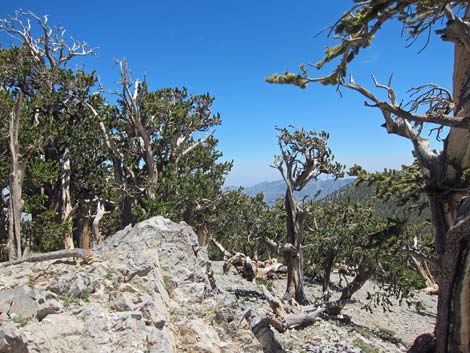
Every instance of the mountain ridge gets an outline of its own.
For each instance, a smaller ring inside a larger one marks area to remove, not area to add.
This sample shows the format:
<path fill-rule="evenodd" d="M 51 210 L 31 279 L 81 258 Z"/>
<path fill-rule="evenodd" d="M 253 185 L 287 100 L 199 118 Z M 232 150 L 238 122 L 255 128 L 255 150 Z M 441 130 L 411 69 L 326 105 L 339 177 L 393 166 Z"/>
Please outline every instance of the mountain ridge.
<path fill-rule="evenodd" d="M 317 199 L 321 199 L 329 195 L 354 182 L 355 178 L 344 178 L 338 179 L 314 180 L 307 184 L 301 192 L 295 192 L 295 197 L 300 198 L 307 197 L 307 199 L 311 199 L 319 192 Z M 284 180 L 278 180 L 274 181 L 264 181 L 248 187 L 242 187 L 245 194 L 249 196 L 254 196 L 260 193 L 263 193 L 265 202 L 272 206 L 274 205 L 277 199 L 284 197 L 286 186 Z M 236 186 L 228 186 L 226 190 L 236 190 L 240 188 Z"/>

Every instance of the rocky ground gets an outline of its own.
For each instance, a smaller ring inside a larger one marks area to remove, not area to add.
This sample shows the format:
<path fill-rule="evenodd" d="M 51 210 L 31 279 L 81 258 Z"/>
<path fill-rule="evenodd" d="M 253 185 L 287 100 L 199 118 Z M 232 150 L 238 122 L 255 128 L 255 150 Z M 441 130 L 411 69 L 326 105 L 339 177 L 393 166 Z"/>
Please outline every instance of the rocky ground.
<path fill-rule="evenodd" d="M 59 260 L 0 267 L 0 353 L 7 352 L 24 353 L 28 352 L 47 353 L 83 352 L 156 353 L 191 352 L 222 353 L 245 352 L 262 353 L 261 349 L 244 316 L 250 308 L 255 317 L 262 317 L 270 311 L 264 299 L 254 295 L 247 295 L 246 291 L 259 292 L 258 285 L 244 280 L 234 272 L 222 274 L 222 263 L 208 261 L 205 249 L 195 250 L 197 238 L 191 228 L 183 224 L 176 224 L 161 217 L 156 217 L 119 232 L 94 251 L 94 260 L 90 265 L 77 260 Z M 326 353 L 347 352 L 351 353 L 404 352 L 417 334 L 432 331 L 437 298 L 421 294 L 415 299 L 421 302 L 418 308 L 395 304 L 391 312 L 384 313 L 379 309 L 372 314 L 360 309 L 365 303 L 366 291 L 373 289 L 371 283 L 357 295 L 358 301 L 346 307 L 344 317 L 336 319 L 319 319 L 313 326 L 276 335 L 286 352 L 322 352 Z M 282 294 L 285 279 L 266 283 L 275 293 Z M 310 298 L 320 297 L 319 286 L 307 283 L 306 289 Z M 217 289 L 213 290 L 209 274 L 212 270 Z"/>

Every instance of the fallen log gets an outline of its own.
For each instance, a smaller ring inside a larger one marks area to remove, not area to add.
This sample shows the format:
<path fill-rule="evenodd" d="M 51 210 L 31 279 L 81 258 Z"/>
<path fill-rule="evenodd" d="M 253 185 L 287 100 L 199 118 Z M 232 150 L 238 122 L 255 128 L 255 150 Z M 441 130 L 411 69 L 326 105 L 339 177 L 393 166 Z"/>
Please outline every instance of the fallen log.
<path fill-rule="evenodd" d="M 230 258 L 232 256 L 231 253 L 226 250 L 219 242 L 212 238 L 211 239 L 212 243 L 222 252 L 224 256 L 224 260 L 226 260 Z"/>
<path fill-rule="evenodd" d="M 272 275 L 279 274 L 283 274 L 287 273 L 287 267 L 281 263 L 279 263 L 277 259 L 269 259 L 262 262 L 258 262 L 257 275 L 257 277 L 268 277 Z"/>
<path fill-rule="evenodd" d="M 45 261 L 61 259 L 66 258 L 80 258 L 87 264 L 93 262 L 93 254 L 91 250 L 85 249 L 76 248 L 74 249 L 69 249 L 61 250 L 53 252 L 45 253 L 33 254 L 26 258 L 0 263 L 0 267 L 6 267 L 23 263 L 30 262 L 41 262 Z"/>
<path fill-rule="evenodd" d="M 248 310 L 244 315 L 244 317 L 250 326 L 251 330 L 257 339 L 263 349 L 263 353 L 286 353 L 286 352 L 281 345 L 277 340 L 271 328 L 267 318 L 255 319 L 254 315 L 253 315 L 251 310 Z"/>
<path fill-rule="evenodd" d="M 249 324 L 253 333 L 262 347 L 264 353 L 284 353 L 286 352 L 277 340 L 274 333 L 271 328 L 273 328 L 278 332 L 282 333 L 291 328 L 303 327 L 314 323 L 318 318 L 326 309 L 326 307 L 314 307 L 302 307 L 295 302 L 284 302 L 280 299 L 272 294 L 263 284 L 260 288 L 265 298 L 268 302 L 274 314 L 267 314 L 266 317 L 259 318 L 255 318 L 250 310 L 245 313 L 244 317 Z"/>
<path fill-rule="evenodd" d="M 261 288 L 264 295 L 274 313 L 274 317 L 270 316 L 267 317 L 269 324 L 279 332 L 284 332 L 289 329 L 293 328 L 306 326 L 314 323 L 322 313 L 326 311 L 327 308 L 323 306 L 317 307 L 301 306 L 294 302 L 292 304 L 281 301 L 278 297 L 272 295 L 266 287 L 262 285 Z"/>
<path fill-rule="evenodd" d="M 325 307 L 320 307 L 314 312 L 310 313 L 290 314 L 286 315 L 281 318 L 268 318 L 269 324 L 279 332 L 282 333 L 289 329 L 308 326 L 316 322 L 318 318 L 326 309 Z"/>
<path fill-rule="evenodd" d="M 278 262 L 277 259 L 270 259 L 263 261 L 259 261 L 256 257 L 253 259 L 246 255 L 238 252 L 233 254 L 226 250 L 219 242 L 214 239 L 210 239 L 219 251 L 222 252 L 225 262 L 223 268 L 223 272 L 225 273 L 229 271 L 231 267 L 235 267 L 240 274 L 249 281 L 253 281 L 257 278 L 263 278 L 279 274 L 285 274 L 287 270 L 286 266 Z"/>

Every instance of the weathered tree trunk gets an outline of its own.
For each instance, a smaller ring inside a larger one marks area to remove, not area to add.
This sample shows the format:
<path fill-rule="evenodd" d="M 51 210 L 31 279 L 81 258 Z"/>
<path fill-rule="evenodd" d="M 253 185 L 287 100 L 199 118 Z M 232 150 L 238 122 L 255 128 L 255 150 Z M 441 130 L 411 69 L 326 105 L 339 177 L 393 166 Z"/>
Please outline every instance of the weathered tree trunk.
<path fill-rule="evenodd" d="M 10 261 L 22 258 L 21 237 L 21 214 L 23 209 L 22 190 L 25 167 L 25 162 L 21 157 L 19 143 L 19 130 L 21 110 L 23 94 L 20 89 L 16 98 L 15 111 L 10 113 L 9 122 L 9 138 L 10 160 L 9 191 L 8 224 L 9 222 L 8 233 L 8 255 Z"/>
<path fill-rule="evenodd" d="M 470 245 L 470 200 L 464 208 L 466 208 L 458 218 L 447 234 L 445 251 L 441 261 L 441 271 L 439 279 L 439 293 L 437 323 L 435 332 L 438 353 L 450 352 L 455 353 L 466 353 L 470 352 Z"/>
<path fill-rule="evenodd" d="M 104 205 L 102 205 L 100 201 L 98 201 L 96 210 L 96 214 L 93 221 L 92 227 L 93 233 L 94 243 L 99 244 L 101 244 L 103 240 L 103 237 L 99 227 L 100 225 L 101 220 L 106 212 L 105 213 L 105 209 Z"/>
<path fill-rule="evenodd" d="M 453 192 L 451 202 L 447 204 L 446 214 L 450 227 L 445 235 L 442 248 L 437 248 L 440 259 L 439 294 L 438 309 L 435 332 L 437 353 L 470 353 L 470 209 L 468 199 L 459 205 L 459 193 Z M 456 181 L 464 170 L 470 168 L 470 145 L 469 130 L 452 128 L 445 142 L 444 160 L 446 164 L 445 179 Z M 470 116 L 470 53 L 460 43 L 456 43 L 454 57 L 453 92 L 455 107 L 456 116 Z M 470 19 L 470 6 L 466 7 L 465 19 Z M 458 215 L 455 219 L 455 209 L 458 209 Z M 454 166 L 459 166 L 456 170 Z"/>
<path fill-rule="evenodd" d="M 121 225 L 123 228 L 130 224 L 133 224 L 134 220 L 132 214 L 132 199 L 129 195 L 125 194 L 126 195 L 122 195 L 120 205 L 120 215 Z"/>
<path fill-rule="evenodd" d="M 206 225 L 205 223 L 198 229 L 197 233 L 198 237 L 198 245 L 202 247 L 207 246 L 208 242 L 208 230 Z"/>
<path fill-rule="evenodd" d="M 286 193 L 285 204 L 287 215 L 287 233 L 289 242 L 296 251 L 285 251 L 284 254 L 288 270 L 287 272 L 288 276 L 287 287 L 284 297 L 287 300 L 293 298 L 300 304 L 308 304 L 303 287 L 303 261 L 303 249 L 302 244 L 304 215 L 298 208 L 292 192 L 288 189 Z"/>
<path fill-rule="evenodd" d="M 91 249 L 91 241 L 90 218 L 90 206 L 88 202 L 84 202 L 84 203 L 80 205 L 80 214 L 78 235 L 79 243 L 79 248 L 86 249 Z"/>
<path fill-rule="evenodd" d="M 266 317 L 258 320 L 252 325 L 251 324 L 251 329 L 253 333 L 258 340 L 263 349 L 263 353 L 286 353 L 279 342 L 276 338 L 273 332 L 270 327 L 269 321 Z"/>
<path fill-rule="evenodd" d="M 336 253 L 337 252 L 334 251 L 330 252 L 325 262 L 325 264 L 323 274 L 323 278 L 322 289 L 324 296 L 325 299 L 328 299 L 328 294 L 330 286 L 330 282 L 331 274 L 336 257 Z"/>
<path fill-rule="evenodd" d="M 357 292 L 365 283 L 370 277 L 373 272 L 371 270 L 368 265 L 361 263 L 358 267 L 356 277 L 343 289 L 339 300 L 337 301 L 338 305 L 330 307 L 326 310 L 328 314 L 333 315 L 339 315 L 345 304 L 351 299 L 355 292 Z"/>
<path fill-rule="evenodd" d="M 135 176 L 131 168 L 126 165 L 126 161 L 124 156 L 109 137 L 106 127 L 101 117 L 93 106 L 87 104 L 95 117 L 100 120 L 99 127 L 110 155 L 110 158 L 113 164 L 113 168 L 114 182 L 119 189 L 120 197 L 120 206 L 119 204 L 121 227 L 123 228 L 133 223 L 132 210 L 132 198 L 127 191 L 127 177 L 134 179 Z"/>
<path fill-rule="evenodd" d="M 130 119 L 135 130 L 138 136 L 146 170 L 147 172 L 149 183 L 145 190 L 145 194 L 148 199 L 154 200 L 156 196 L 155 192 L 158 183 L 159 175 L 154 158 L 154 152 L 149 134 L 149 133 L 143 123 L 138 102 L 139 96 L 141 93 L 141 86 L 139 81 L 136 81 L 133 94 L 132 95 L 126 82 L 124 83 L 125 89 L 128 93 L 128 96 L 124 96 L 131 111 L 130 114 Z M 126 75 L 127 66 L 124 68 L 121 61 L 121 74 Z"/>
<path fill-rule="evenodd" d="M 61 219 L 62 223 L 66 226 L 64 234 L 64 249 L 72 249 L 74 248 L 71 218 L 74 210 L 71 203 L 70 188 L 71 164 L 69 151 L 68 147 L 65 147 L 62 158 L 63 158 L 63 162 L 61 180 Z"/>
<path fill-rule="evenodd" d="M 154 200 L 156 197 L 156 190 L 158 183 L 159 174 L 153 157 L 153 150 L 151 146 L 150 140 L 145 129 L 141 125 L 140 120 L 139 122 L 140 129 L 137 129 L 141 132 L 144 143 L 143 150 L 144 148 L 144 159 L 148 175 L 149 181 L 149 185 L 150 186 L 146 187 L 145 194 L 150 200 Z"/>

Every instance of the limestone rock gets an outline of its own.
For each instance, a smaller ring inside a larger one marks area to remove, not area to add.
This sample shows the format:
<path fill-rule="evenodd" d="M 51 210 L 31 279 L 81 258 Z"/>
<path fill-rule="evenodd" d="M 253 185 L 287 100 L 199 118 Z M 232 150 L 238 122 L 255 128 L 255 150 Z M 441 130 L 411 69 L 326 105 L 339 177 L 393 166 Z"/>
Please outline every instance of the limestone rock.
<path fill-rule="evenodd" d="M 12 294 L 11 304 L 8 313 L 8 317 L 16 318 L 22 320 L 29 320 L 35 318 L 38 310 L 38 306 L 37 299 L 39 295 L 38 290 L 32 287 L 26 286 L 20 286 L 15 288 Z"/>
<path fill-rule="evenodd" d="M 28 353 L 28 350 L 25 336 L 21 332 L 14 324 L 10 322 L 5 322 L 0 328 L 0 353 Z"/>
<path fill-rule="evenodd" d="M 209 263 L 206 248 L 200 248 L 196 255 L 193 250 L 197 243 L 197 236 L 189 226 L 183 223 L 178 224 L 161 217 L 154 217 L 133 226 L 129 226 L 107 239 L 93 250 L 95 262 L 87 264 L 72 260 L 19 264 L 2 271 L 0 280 L 0 315 L 0 353 L 74 353 L 89 352 L 112 353 L 239 353 L 243 352 L 263 353 L 244 316 L 249 309 L 257 316 L 262 316 L 271 311 L 266 301 L 259 297 L 240 294 L 236 289 L 243 289 L 247 293 L 259 291 L 256 283 L 248 282 L 235 273 L 222 273 L 222 263 Z M 360 341 L 384 352 L 399 353 L 404 347 L 370 337 L 363 337 L 350 326 L 328 321 L 321 321 L 308 328 L 276 335 L 288 353 L 308 352 L 313 353 L 358 353 L 362 350 L 356 343 Z M 205 271 L 212 266 L 216 290 L 212 290 Z M 284 290 L 284 281 L 280 279 L 276 285 L 278 294 Z"/>

